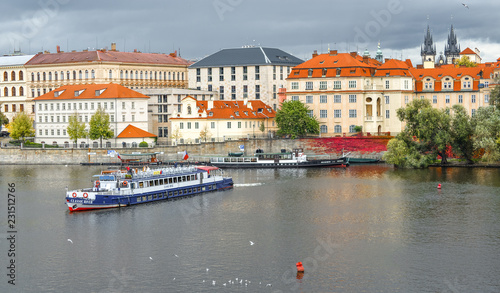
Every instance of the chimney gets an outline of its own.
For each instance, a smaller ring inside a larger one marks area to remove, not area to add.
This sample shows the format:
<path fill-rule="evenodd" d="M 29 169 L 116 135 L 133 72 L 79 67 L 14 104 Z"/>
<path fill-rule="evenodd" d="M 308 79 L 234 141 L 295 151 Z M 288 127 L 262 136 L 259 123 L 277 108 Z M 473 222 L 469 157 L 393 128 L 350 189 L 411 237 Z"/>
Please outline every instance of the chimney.
<path fill-rule="evenodd" d="M 58 44 L 56 48 L 57 53 L 58 53 L 62 52 L 60 51 L 60 47 Z"/>
<path fill-rule="evenodd" d="M 363 62 L 368 64 L 368 61 L 369 57 L 367 56 L 363 56 Z"/>
<path fill-rule="evenodd" d="M 330 50 L 330 56 L 336 56 L 337 54 L 337 50 Z"/>
<path fill-rule="evenodd" d="M 214 104 L 213 100 L 209 100 L 207 104 L 207 111 L 208 111 L 212 109 Z"/>
<path fill-rule="evenodd" d="M 352 57 L 356 57 L 357 56 L 357 52 L 350 52 L 350 54 Z"/>
<path fill-rule="evenodd" d="M 133 49 L 135 50 L 132 52 L 137 53 L 138 52 L 137 49 Z"/>
<path fill-rule="evenodd" d="M 388 62 L 389 60 L 389 58 L 384 58 L 384 63 Z"/>
<path fill-rule="evenodd" d="M 177 57 L 177 51 L 176 49 L 174 53 L 173 53 L 168 54 L 172 57 Z"/>
<path fill-rule="evenodd" d="M 111 51 L 116 51 L 116 43 L 114 42 L 112 43 L 111 44 Z"/>
<path fill-rule="evenodd" d="M 318 56 L 317 50 L 314 50 L 313 55 L 312 53 L 312 58 L 314 58 Z"/>

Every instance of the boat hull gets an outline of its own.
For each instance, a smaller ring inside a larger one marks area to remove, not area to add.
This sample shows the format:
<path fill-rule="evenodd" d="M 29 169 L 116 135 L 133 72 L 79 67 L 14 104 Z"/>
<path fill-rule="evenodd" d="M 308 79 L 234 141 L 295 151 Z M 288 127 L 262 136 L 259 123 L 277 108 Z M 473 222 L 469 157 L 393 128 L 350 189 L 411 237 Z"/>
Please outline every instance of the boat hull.
<path fill-rule="evenodd" d="M 220 191 L 233 188 L 233 183 L 232 178 L 224 178 L 203 183 L 197 183 L 190 185 L 175 187 L 176 188 L 169 187 L 147 192 L 137 192 L 125 195 L 94 192 L 89 191 L 75 192 L 68 192 L 66 198 L 66 204 L 71 212 L 124 207 L 158 201 L 166 200 L 183 197 L 194 196 L 209 192 Z"/>
<path fill-rule="evenodd" d="M 318 160 L 312 160 L 300 162 L 283 161 L 275 162 L 217 162 L 211 162 L 210 164 L 217 167 L 222 168 L 301 168 L 324 167 L 347 167 L 349 164 L 347 160 L 343 158 L 338 159 Z"/>

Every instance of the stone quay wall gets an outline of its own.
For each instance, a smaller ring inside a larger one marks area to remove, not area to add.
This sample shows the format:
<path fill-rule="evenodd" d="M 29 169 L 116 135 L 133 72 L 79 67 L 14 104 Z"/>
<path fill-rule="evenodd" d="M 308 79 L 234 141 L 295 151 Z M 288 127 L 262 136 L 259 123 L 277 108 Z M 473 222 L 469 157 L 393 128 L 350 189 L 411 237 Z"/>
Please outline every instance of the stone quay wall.
<path fill-rule="evenodd" d="M 182 156 L 180 152 L 188 151 L 190 161 L 207 161 L 210 156 L 225 156 L 231 152 L 239 152 L 240 145 L 244 145 L 245 155 L 249 156 L 253 155 L 257 149 L 261 149 L 265 152 L 279 152 L 283 149 L 288 151 L 301 147 L 309 157 L 336 157 L 341 156 L 343 151 L 350 152 L 352 157 L 373 158 L 380 159 L 386 150 L 387 143 L 390 138 L 366 137 L 340 137 L 338 138 L 317 138 L 295 139 L 264 139 L 217 142 L 171 146 L 158 146 L 151 148 L 104 149 L 96 148 L 75 149 L 53 148 L 37 148 L 1 147 L 0 152 L 0 165 L 13 164 L 26 165 L 65 164 L 96 163 L 100 164 L 119 163 L 119 159 L 107 156 L 108 150 L 113 150 L 123 154 L 130 154 L 134 152 L 149 153 L 158 152 L 157 158 L 161 161 L 182 161 Z"/>

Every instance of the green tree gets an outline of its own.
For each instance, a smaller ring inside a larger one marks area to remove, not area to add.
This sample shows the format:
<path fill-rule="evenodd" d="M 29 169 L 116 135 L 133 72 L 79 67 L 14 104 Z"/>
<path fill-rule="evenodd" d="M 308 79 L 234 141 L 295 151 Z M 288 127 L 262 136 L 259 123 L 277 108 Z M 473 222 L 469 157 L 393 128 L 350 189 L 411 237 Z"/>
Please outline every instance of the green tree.
<path fill-rule="evenodd" d="M 31 137 L 35 135 L 35 132 L 33 126 L 33 120 L 24 112 L 20 112 L 14 116 L 11 123 L 9 124 L 10 136 L 16 140 L 20 138 L 24 141 L 26 137 Z"/>
<path fill-rule="evenodd" d="M 419 150 L 421 146 L 419 142 L 413 139 L 406 133 L 402 132 L 397 136 L 389 141 L 387 148 L 387 152 L 383 155 L 383 159 L 388 163 L 393 164 L 397 167 L 406 168 L 425 168 L 432 162 L 433 154 L 424 154 Z"/>
<path fill-rule="evenodd" d="M 498 161 L 500 158 L 500 150 L 499 145 L 497 142 L 500 136 L 500 110 L 492 106 L 487 107 L 480 107 L 472 119 L 472 123 L 474 128 L 475 137 L 474 138 L 474 146 L 478 149 L 484 149 L 485 152 L 483 158 L 484 159 L 489 162 Z"/>
<path fill-rule="evenodd" d="M 447 164 L 447 156 L 446 151 L 452 140 L 450 128 L 451 128 L 451 119 L 448 109 L 439 110 L 432 107 L 429 100 L 415 100 L 406 106 L 408 107 L 398 109 L 397 112 L 398 118 L 402 121 L 406 122 L 405 132 L 410 136 L 418 139 L 420 145 L 419 149 L 422 154 L 426 154 L 431 152 L 442 157 L 441 164 Z"/>
<path fill-rule="evenodd" d="M 108 139 L 113 137 L 113 132 L 110 128 L 110 122 L 109 115 L 99 106 L 95 113 L 91 118 L 89 125 L 90 125 L 89 134 L 90 139 L 94 140 L 96 139 L 100 139 L 100 146 L 102 149 L 102 139 Z"/>
<path fill-rule="evenodd" d="M 0 131 L 2 130 L 2 126 L 5 125 L 7 125 L 9 123 L 9 119 L 1 112 L 0 113 Z"/>
<path fill-rule="evenodd" d="M 76 143 L 77 143 L 78 138 L 85 138 L 88 134 L 87 130 L 86 129 L 85 123 L 81 122 L 78 121 L 78 113 L 75 112 L 74 114 L 69 117 L 69 121 L 67 128 L 67 132 L 70 139 Z"/>
<path fill-rule="evenodd" d="M 474 150 L 473 138 L 474 134 L 474 129 L 471 118 L 468 114 L 465 108 L 461 105 L 454 105 L 452 108 L 451 129 L 452 146 L 455 153 L 460 155 L 465 158 L 468 164 L 472 164 L 473 163 L 472 159 Z"/>
<path fill-rule="evenodd" d="M 259 129 L 263 134 L 265 130 L 265 126 L 263 120 L 260 124 Z"/>
<path fill-rule="evenodd" d="M 471 61 L 468 56 L 464 56 L 466 55 L 462 56 L 456 63 L 458 66 L 475 67 L 477 66 L 476 62 Z"/>
<path fill-rule="evenodd" d="M 308 107 L 299 101 L 295 100 L 296 101 L 286 101 L 281 104 L 281 109 L 277 111 L 276 115 L 275 120 L 279 129 L 277 133 L 279 135 L 289 135 L 294 138 L 308 134 L 319 134 L 319 123 L 317 119 L 308 115 Z"/>

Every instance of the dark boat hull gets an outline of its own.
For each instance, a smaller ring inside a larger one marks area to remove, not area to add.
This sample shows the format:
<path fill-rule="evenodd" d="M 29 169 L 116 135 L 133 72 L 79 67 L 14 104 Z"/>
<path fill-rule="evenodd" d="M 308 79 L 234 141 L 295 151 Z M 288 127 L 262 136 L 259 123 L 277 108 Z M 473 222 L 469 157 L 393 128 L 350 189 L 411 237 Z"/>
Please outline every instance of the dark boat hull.
<path fill-rule="evenodd" d="M 271 162 L 273 163 L 265 162 L 211 162 L 210 165 L 215 166 L 221 168 L 301 168 L 324 167 L 347 167 L 349 164 L 346 158 L 340 158 L 338 159 L 316 160 L 310 160 L 303 162 Z"/>

